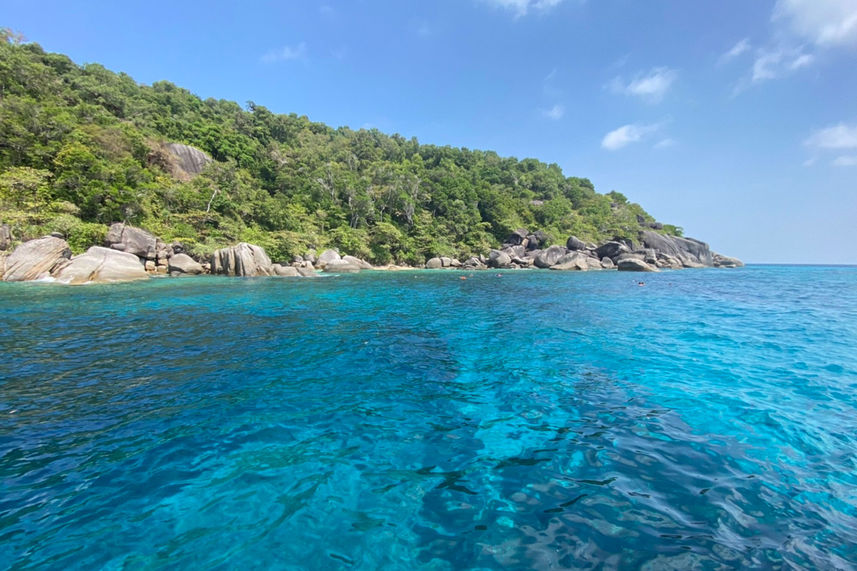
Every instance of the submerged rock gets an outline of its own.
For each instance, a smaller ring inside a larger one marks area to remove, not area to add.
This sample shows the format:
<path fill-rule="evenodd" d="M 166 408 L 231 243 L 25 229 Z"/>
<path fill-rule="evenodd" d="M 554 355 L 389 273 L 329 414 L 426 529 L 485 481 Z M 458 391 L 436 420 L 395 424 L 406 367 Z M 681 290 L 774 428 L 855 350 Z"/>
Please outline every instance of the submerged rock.
<path fill-rule="evenodd" d="M 16 248 L 6 259 L 5 270 L 3 274 L 3 280 L 9 282 L 37 280 L 50 277 L 51 273 L 56 267 L 70 258 L 71 254 L 68 244 L 65 240 L 51 236 L 41 238 L 25 242 Z"/>
<path fill-rule="evenodd" d="M 137 256 L 108 248 L 93 246 L 83 254 L 72 258 L 55 269 L 52 275 L 56 280 L 63 283 L 75 285 L 87 283 L 110 283 L 131 281 L 149 278 L 148 274 Z"/>
<path fill-rule="evenodd" d="M 253 277 L 258 276 L 272 276 L 272 264 L 264 249 L 259 246 L 242 242 L 234 246 L 218 250 L 212 255 L 211 268 L 212 273 L 233 276 Z"/>

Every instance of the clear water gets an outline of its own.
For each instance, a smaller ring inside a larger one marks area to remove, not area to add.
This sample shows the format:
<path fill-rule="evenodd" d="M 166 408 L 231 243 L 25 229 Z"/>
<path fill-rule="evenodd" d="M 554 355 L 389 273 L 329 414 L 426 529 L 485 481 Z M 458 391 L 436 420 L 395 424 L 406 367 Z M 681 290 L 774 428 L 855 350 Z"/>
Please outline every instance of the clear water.
<path fill-rule="evenodd" d="M 622 273 L 486 272 L 461 280 L 459 273 L 429 272 L 363 274 L 315 280 L 202 278 L 74 288 L 37 284 L 0 284 L 0 567 L 18 569 L 227 569 L 698 568 L 853 568 L 857 557 L 857 268 L 751 267 L 737 270 L 694 270 L 641 276 Z"/>

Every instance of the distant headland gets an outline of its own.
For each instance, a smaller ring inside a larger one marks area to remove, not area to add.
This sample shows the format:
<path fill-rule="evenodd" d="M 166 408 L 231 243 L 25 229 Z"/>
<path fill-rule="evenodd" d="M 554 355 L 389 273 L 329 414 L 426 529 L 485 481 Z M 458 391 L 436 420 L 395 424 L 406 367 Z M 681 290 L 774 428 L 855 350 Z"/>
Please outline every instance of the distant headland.
<path fill-rule="evenodd" d="M 0 121 L 0 269 L 4 281 L 49 279 L 64 283 L 112 282 L 147 278 L 152 275 L 193 275 L 197 274 L 311 276 L 317 271 L 348 272 L 371 268 L 537 268 L 563 270 L 610 269 L 648 271 L 708 266 L 733 267 L 741 262 L 711 252 L 705 243 L 683 237 L 681 227 L 660 222 L 619 192 L 598 193 L 587 178 L 567 177 L 556 164 L 500 156 L 494 152 L 420 144 L 417 140 L 366 129 L 333 128 L 297 115 L 277 115 L 260 105 L 201 98 L 166 81 L 145 86 L 96 64 L 77 65 L 64 55 L 45 52 L 38 44 L 21 42 L 13 33 L 0 30 L 0 84 L 4 106 Z"/>

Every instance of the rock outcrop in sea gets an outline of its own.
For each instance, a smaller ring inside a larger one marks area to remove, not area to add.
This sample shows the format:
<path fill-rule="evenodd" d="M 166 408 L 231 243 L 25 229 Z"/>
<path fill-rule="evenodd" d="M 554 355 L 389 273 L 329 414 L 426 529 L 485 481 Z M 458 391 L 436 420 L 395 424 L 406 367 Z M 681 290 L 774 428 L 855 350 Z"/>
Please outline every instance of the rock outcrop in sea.
<path fill-rule="evenodd" d="M 254 277 L 259 276 L 273 276 L 272 262 L 262 247 L 243 242 L 242 243 L 215 251 L 211 259 L 211 273 L 232 276 Z"/>
<path fill-rule="evenodd" d="M 71 258 L 71 251 L 68 244 L 65 240 L 51 236 L 47 236 L 37 239 L 28 241 L 21 244 L 7 257 L 3 274 L 3 280 L 8 282 L 27 281 L 33 281 L 52 277 L 52 272 L 64 262 Z"/>
<path fill-rule="evenodd" d="M 555 245 L 544 247 L 549 240 L 543 232 L 530 232 L 524 228 L 513 232 L 499 249 L 492 249 L 487 256 L 470 257 L 460 266 L 466 269 L 500 268 L 509 269 L 537 268 L 554 270 L 583 271 L 606 269 L 617 269 L 621 271 L 658 271 L 662 269 L 672 269 L 714 267 L 739 267 L 743 265 L 742 261 L 712 252 L 707 244 L 698 240 L 662 234 L 648 230 L 642 232 L 636 241 L 622 238 L 607 241 L 599 245 L 588 243 L 573 235 L 568 238 L 565 246 Z M 438 269 L 457 267 L 452 263 L 445 263 L 444 258 L 437 257 L 427 260 L 425 268 Z"/>
<path fill-rule="evenodd" d="M 262 247 L 244 242 L 216 250 L 208 261 L 195 259 L 186 253 L 180 243 L 168 244 L 145 230 L 121 223 L 114 223 L 108 230 L 104 247 L 93 246 L 86 253 L 72 257 L 68 243 L 57 234 L 25 242 L 9 253 L 12 237 L 8 226 L 0 224 L 0 278 L 4 281 L 28 281 L 48 279 L 67 284 L 108 283 L 146 279 L 151 275 L 189 276 L 207 273 L 230 276 L 318 277 L 318 271 L 329 273 L 355 273 L 376 268 L 362 259 L 331 249 L 324 250 L 319 256 L 313 249 L 289 263 L 274 263 Z M 613 270 L 643 272 L 655 272 L 665 269 L 699 268 L 708 267 L 731 268 L 744 266 L 740 260 L 712 252 L 707 244 L 696 239 L 660 234 L 651 230 L 642 231 L 636 239 L 618 238 L 596 245 L 570 235 L 563 245 L 548 245 L 550 237 L 542 231 L 531 232 L 519 228 L 497 249 L 492 249 L 485 255 L 473 255 L 462 261 L 446 256 L 431 257 L 425 264 L 425 269 L 460 269 L 464 270 L 533 268 L 567 271 Z M 396 265 L 377 269 L 407 269 Z"/>
<path fill-rule="evenodd" d="M 52 271 L 52 277 L 62 283 L 74 285 L 89 283 L 108 283 L 123 282 L 148 279 L 149 276 L 137 256 L 105 247 L 93 246 L 86 253 L 73 257 L 69 260 L 63 262 Z"/>

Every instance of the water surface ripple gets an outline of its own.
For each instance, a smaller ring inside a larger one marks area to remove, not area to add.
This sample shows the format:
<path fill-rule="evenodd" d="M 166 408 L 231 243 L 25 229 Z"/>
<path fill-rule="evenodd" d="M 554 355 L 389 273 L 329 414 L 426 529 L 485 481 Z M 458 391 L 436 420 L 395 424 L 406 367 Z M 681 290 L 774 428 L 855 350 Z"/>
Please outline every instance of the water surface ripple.
<path fill-rule="evenodd" d="M 738 270 L 698 270 L 645 275 L 646 287 L 636 286 L 639 276 L 622 273 L 483 272 L 460 281 L 460 274 L 443 272 L 371 273 L 314 280 L 194 278 L 115 286 L 59 287 L 41 284 L 0 284 L 0 569 L 227 569 L 240 568 L 331 569 L 786 568 L 853 569 L 857 548 L 857 268 L 750 267 Z"/>

